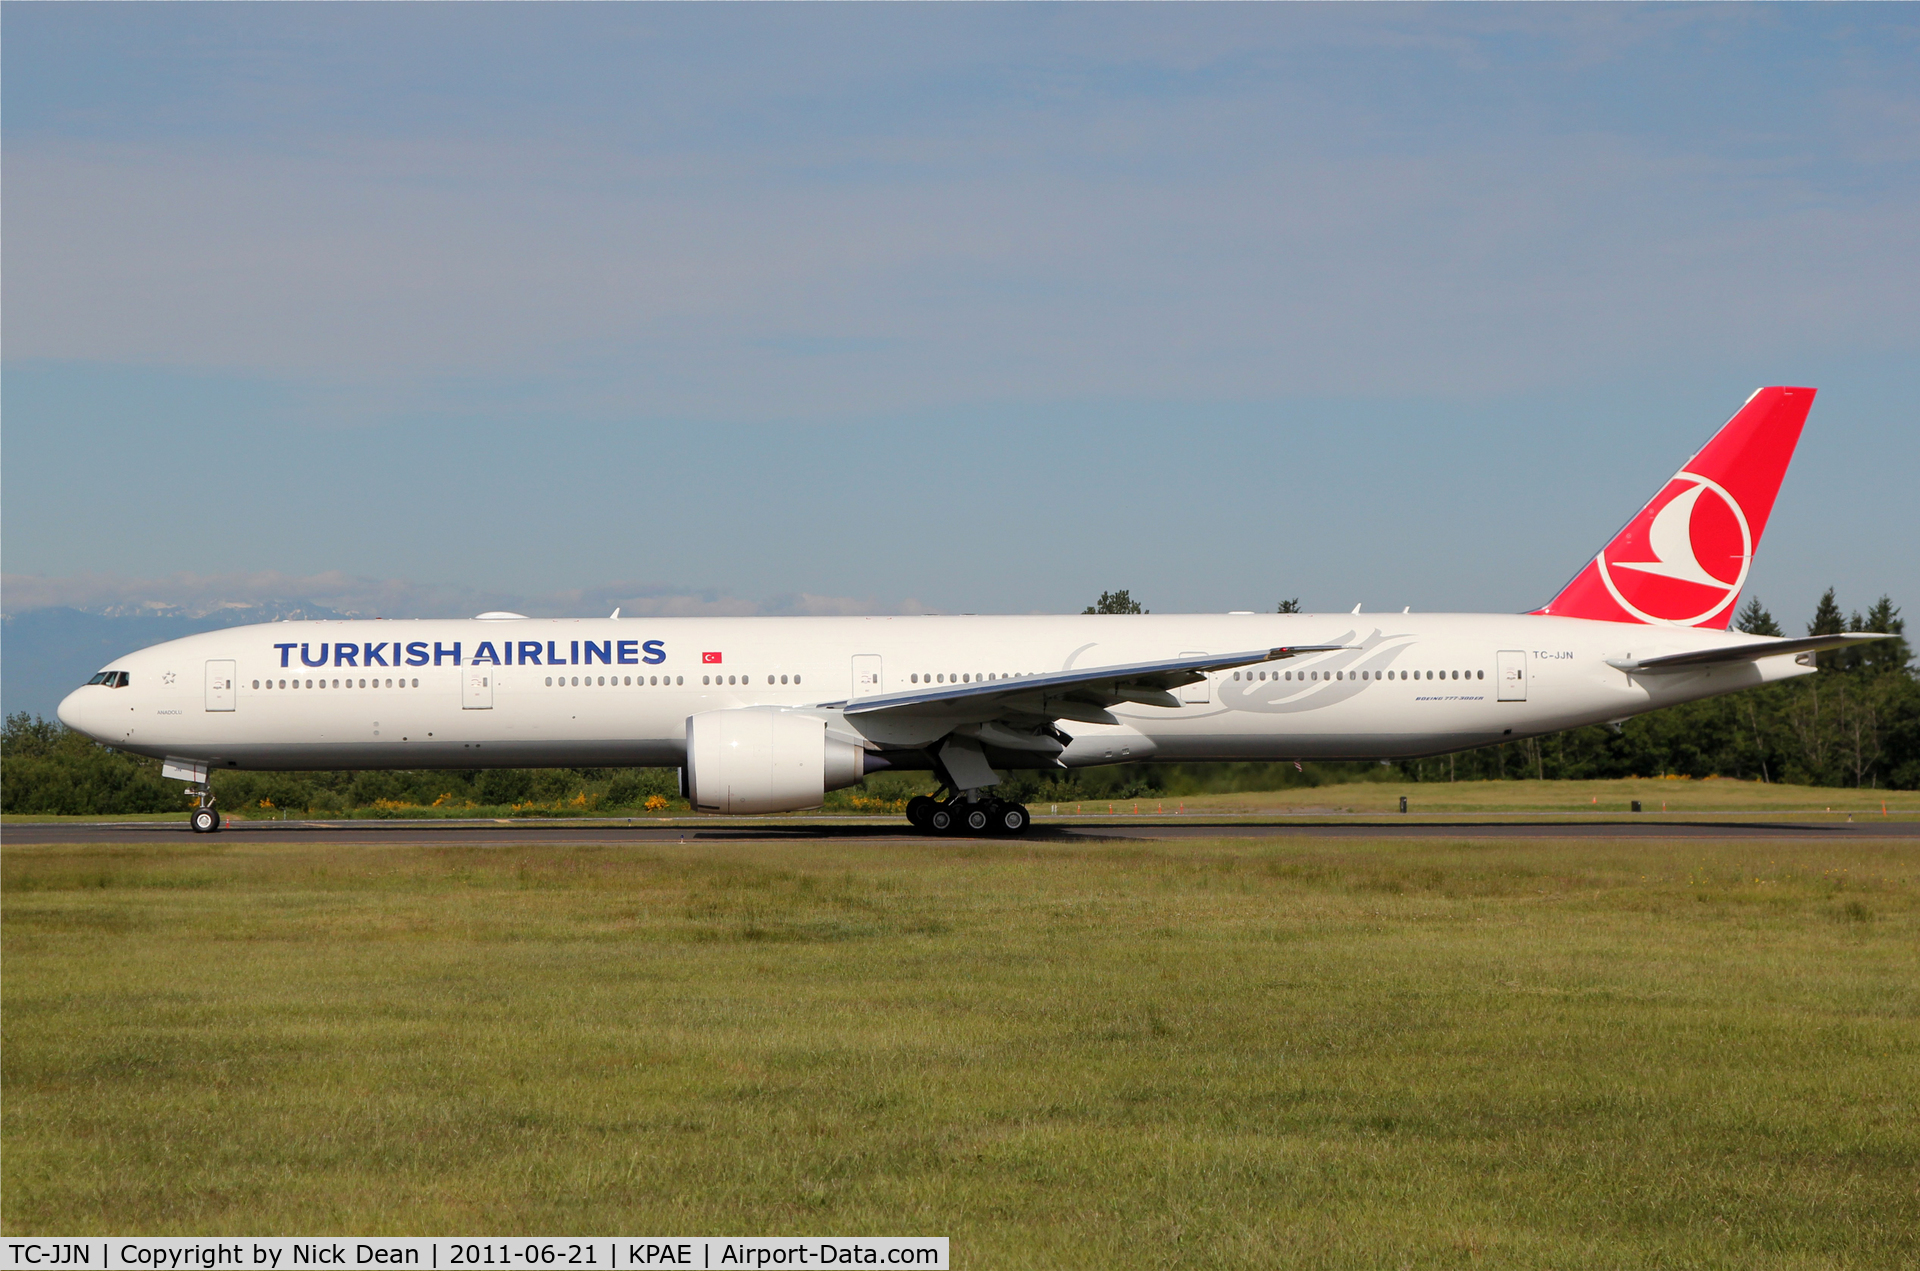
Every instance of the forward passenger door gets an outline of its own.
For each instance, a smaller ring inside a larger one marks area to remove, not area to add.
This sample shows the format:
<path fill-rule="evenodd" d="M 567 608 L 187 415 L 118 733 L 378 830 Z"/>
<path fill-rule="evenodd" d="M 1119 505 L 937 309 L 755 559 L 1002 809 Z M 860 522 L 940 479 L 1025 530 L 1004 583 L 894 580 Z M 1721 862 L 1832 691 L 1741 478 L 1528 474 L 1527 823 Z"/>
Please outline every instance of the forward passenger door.
<path fill-rule="evenodd" d="M 209 660 L 206 664 L 205 699 L 205 709 L 210 712 L 221 711 L 230 712 L 236 709 L 236 660 Z"/>

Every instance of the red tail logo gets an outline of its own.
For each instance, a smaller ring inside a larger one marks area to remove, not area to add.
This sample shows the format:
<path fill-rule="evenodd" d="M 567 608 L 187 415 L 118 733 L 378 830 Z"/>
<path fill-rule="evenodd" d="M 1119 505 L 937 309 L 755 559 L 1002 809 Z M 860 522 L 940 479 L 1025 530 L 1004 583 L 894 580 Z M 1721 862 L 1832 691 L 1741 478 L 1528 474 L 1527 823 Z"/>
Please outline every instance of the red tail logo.
<path fill-rule="evenodd" d="M 1743 407 L 1551 602 L 1536 613 L 1627 622 L 1726 629 L 1816 391 L 1809 388 L 1771 387 L 1758 390 Z"/>

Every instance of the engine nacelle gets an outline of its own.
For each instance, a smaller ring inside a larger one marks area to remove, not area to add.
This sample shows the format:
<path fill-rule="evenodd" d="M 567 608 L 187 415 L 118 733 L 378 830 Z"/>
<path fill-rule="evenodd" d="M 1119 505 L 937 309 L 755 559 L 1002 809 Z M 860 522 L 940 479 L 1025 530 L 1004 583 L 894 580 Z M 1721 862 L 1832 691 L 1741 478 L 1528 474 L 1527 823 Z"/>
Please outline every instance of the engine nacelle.
<path fill-rule="evenodd" d="M 858 783 L 866 772 L 865 751 L 857 744 L 828 736 L 822 718 L 775 708 L 743 708 L 699 713 L 687 719 L 686 791 L 695 811 L 746 814 L 800 810 L 820 806 L 826 791 Z"/>

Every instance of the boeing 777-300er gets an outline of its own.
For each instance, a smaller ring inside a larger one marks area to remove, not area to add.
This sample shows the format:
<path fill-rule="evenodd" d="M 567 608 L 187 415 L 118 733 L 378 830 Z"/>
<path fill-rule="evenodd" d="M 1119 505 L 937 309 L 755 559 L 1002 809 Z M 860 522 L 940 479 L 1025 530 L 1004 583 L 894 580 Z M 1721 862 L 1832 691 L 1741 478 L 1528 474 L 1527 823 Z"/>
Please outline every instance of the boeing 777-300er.
<path fill-rule="evenodd" d="M 1005 769 L 1061 769 L 1135 761 L 1384 760 L 1434 755 L 1591 724 L 1810 673 L 1815 651 L 1877 636 L 1756 637 L 1728 627 L 1815 392 L 1805 387 L 1761 388 L 1547 605 L 1526 614 L 1308 614 L 683 618 L 538 620 L 503 612 L 466 620 L 308 620 L 240 627 L 168 641 L 113 661 L 58 707 L 61 721 L 109 746 L 163 759 L 163 774 L 193 783 L 192 829 L 219 829 L 207 778 L 216 769 L 468 769 L 525 766 L 668 766 L 680 768 L 685 795 L 700 813 L 755 814 L 805 809 L 881 768 L 931 770 L 941 789 L 911 801 L 908 818 L 924 832 L 1023 833 L 1028 810 L 993 793 Z"/>

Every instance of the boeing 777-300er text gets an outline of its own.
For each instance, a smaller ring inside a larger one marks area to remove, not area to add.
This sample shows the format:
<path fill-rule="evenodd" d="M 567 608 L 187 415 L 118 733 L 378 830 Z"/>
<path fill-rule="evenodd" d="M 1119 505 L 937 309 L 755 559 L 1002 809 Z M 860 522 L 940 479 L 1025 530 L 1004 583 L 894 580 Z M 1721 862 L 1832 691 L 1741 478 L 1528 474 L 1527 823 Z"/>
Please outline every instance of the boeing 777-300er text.
<path fill-rule="evenodd" d="M 1772 386 L 1757 392 L 1548 604 L 1527 614 L 1306 614 L 687 618 L 538 620 L 501 612 L 466 620 L 301 621 L 240 627 L 173 640 L 115 660 L 61 703 L 60 720 L 109 746 L 164 759 L 164 774 L 193 783 L 195 831 L 219 829 L 207 777 L 216 769 L 393 769 L 643 765 L 676 767 L 697 812 L 753 814 L 805 809 L 881 768 L 932 770 L 940 796 L 913 799 L 907 815 L 923 831 L 1019 834 L 1028 827 L 1027 809 L 993 794 L 1000 771 L 1148 761 L 1351 760 L 1428 756 L 1571 728 L 1810 673 L 1815 651 L 1875 637 L 1855 634 L 1779 639 L 1728 630 L 1815 390 Z"/>

